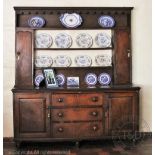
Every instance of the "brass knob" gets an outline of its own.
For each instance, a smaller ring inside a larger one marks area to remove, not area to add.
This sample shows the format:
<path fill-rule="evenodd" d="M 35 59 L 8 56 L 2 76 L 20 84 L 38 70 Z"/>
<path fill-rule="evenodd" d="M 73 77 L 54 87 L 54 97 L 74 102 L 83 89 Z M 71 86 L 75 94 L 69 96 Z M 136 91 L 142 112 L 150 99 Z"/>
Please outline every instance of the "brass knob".
<path fill-rule="evenodd" d="M 93 97 L 92 100 L 94 102 L 98 101 L 98 97 Z"/>
<path fill-rule="evenodd" d="M 58 130 L 59 132 L 63 132 L 63 128 L 61 127 L 59 127 Z"/>
<path fill-rule="evenodd" d="M 98 128 L 95 124 L 93 127 L 93 131 L 97 131 L 98 129 Z"/>
<path fill-rule="evenodd" d="M 60 111 L 57 115 L 60 117 L 63 117 L 63 113 L 61 112 Z"/>
<path fill-rule="evenodd" d="M 63 98 L 59 98 L 58 101 L 59 102 L 63 102 Z"/>
<path fill-rule="evenodd" d="M 47 117 L 50 118 L 50 113 L 48 113 Z"/>
<path fill-rule="evenodd" d="M 93 111 L 92 114 L 93 116 L 97 116 L 98 114 L 98 112 Z"/>

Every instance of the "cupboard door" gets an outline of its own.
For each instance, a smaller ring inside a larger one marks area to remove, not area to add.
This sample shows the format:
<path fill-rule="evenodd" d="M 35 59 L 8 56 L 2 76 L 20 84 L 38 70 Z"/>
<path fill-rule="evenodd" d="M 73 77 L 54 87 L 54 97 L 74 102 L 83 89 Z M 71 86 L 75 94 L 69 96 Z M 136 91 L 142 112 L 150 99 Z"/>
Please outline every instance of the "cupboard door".
<path fill-rule="evenodd" d="M 137 93 L 111 93 L 109 97 L 109 130 L 110 134 L 114 134 L 116 132 L 118 135 L 118 132 L 128 132 L 138 130 L 138 98 Z"/>
<path fill-rule="evenodd" d="M 49 101 L 49 96 L 44 94 L 38 93 L 40 94 L 25 94 L 17 93 L 19 94 L 15 94 L 15 99 L 14 108 L 15 106 L 14 113 L 15 117 L 14 121 L 15 127 L 15 133 L 16 137 L 27 137 L 25 138 L 32 137 L 45 137 L 49 136 L 50 132 L 49 133 L 50 119 L 47 117 L 49 117 L 50 111 L 48 111 Z"/>
<path fill-rule="evenodd" d="M 33 85 L 33 32 L 32 30 L 24 29 L 17 29 L 16 36 L 16 54 L 15 52 L 16 58 L 16 74 L 15 83 L 15 87 L 32 87 Z"/>
<path fill-rule="evenodd" d="M 128 29 L 116 29 L 114 35 L 114 51 L 115 49 L 114 56 L 114 84 L 131 84 L 131 60 L 130 41 L 130 33 Z"/>

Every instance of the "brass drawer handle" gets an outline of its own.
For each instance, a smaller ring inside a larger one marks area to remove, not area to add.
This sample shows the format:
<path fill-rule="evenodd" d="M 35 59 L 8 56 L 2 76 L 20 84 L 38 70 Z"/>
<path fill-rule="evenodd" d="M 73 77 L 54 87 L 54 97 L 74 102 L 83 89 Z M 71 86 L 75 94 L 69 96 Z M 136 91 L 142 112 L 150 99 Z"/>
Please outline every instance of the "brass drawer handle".
<path fill-rule="evenodd" d="M 95 102 L 99 101 L 98 100 L 98 97 L 92 97 L 92 101 Z"/>
<path fill-rule="evenodd" d="M 58 130 L 59 132 L 63 132 L 64 131 L 62 127 L 59 127 Z"/>
<path fill-rule="evenodd" d="M 63 102 L 63 98 L 59 98 L 58 101 L 59 102 Z"/>
<path fill-rule="evenodd" d="M 97 116 L 98 114 L 98 112 L 94 111 L 91 113 L 93 116 Z"/>
<path fill-rule="evenodd" d="M 60 117 L 63 117 L 63 113 L 61 112 L 60 111 L 57 115 Z"/>
<path fill-rule="evenodd" d="M 97 131 L 98 129 L 98 128 L 95 124 L 93 127 L 93 131 Z"/>

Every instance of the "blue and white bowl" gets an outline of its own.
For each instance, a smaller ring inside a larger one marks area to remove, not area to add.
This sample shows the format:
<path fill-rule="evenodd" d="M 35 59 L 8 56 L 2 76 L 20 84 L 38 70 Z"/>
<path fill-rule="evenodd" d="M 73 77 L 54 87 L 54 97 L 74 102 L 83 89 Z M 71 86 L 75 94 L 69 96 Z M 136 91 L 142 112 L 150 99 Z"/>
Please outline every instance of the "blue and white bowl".
<path fill-rule="evenodd" d="M 45 19 L 42 17 L 38 16 L 35 16 L 31 17 L 28 21 L 28 25 L 33 28 L 40 28 L 44 26 L 45 24 Z"/>
<path fill-rule="evenodd" d="M 63 86 L 65 83 L 65 76 L 63 74 L 60 74 L 56 75 L 56 78 L 59 86 Z"/>
<path fill-rule="evenodd" d="M 106 15 L 102 15 L 104 16 L 100 16 L 98 19 L 98 22 L 100 26 L 106 28 L 110 28 L 114 27 L 115 23 L 115 21 L 113 17 Z"/>
<path fill-rule="evenodd" d="M 111 81 L 111 78 L 109 74 L 107 73 L 102 73 L 98 76 L 98 80 L 101 85 L 109 85 Z"/>
<path fill-rule="evenodd" d="M 38 88 L 39 87 L 41 82 L 44 80 L 44 76 L 41 74 L 40 74 L 36 76 L 35 79 L 35 84 Z"/>
<path fill-rule="evenodd" d="M 85 81 L 87 85 L 91 86 L 95 86 L 97 82 L 97 78 L 96 74 L 92 73 L 88 73 L 85 77 Z"/>

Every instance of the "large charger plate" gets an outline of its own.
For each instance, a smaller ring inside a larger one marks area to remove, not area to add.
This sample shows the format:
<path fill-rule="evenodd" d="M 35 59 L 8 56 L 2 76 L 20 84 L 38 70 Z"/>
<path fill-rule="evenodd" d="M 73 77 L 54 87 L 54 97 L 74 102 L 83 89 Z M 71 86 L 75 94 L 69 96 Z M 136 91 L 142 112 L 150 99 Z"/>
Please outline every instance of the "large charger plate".
<path fill-rule="evenodd" d="M 49 56 L 44 55 L 40 56 L 36 56 L 35 61 L 35 66 L 38 67 L 50 67 L 52 65 L 53 61 L 51 57 Z"/>
<path fill-rule="evenodd" d="M 71 61 L 70 57 L 69 57 L 65 55 L 58 55 L 58 56 L 54 58 L 54 66 L 59 67 L 69 67 L 71 65 Z"/>
<path fill-rule="evenodd" d="M 66 13 L 62 14 L 61 14 L 60 18 L 60 22 L 63 23 L 61 24 L 67 28 L 76 28 L 81 25 L 82 21 L 82 19 L 80 15 L 76 13 L 70 13 L 72 14 Z"/>
<path fill-rule="evenodd" d="M 59 33 L 55 38 L 55 44 L 56 44 L 58 48 L 69 48 L 72 44 L 72 39 L 68 34 L 64 33 Z"/>
<path fill-rule="evenodd" d="M 83 33 L 79 34 L 76 38 L 76 41 L 77 45 L 81 48 L 90 48 L 92 46 L 93 40 L 91 36 L 89 34 L 85 33 Z"/>
<path fill-rule="evenodd" d="M 106 48 L 111 46 L 111 38 L 107 33 L 101 32 L 103 33 L 98 33 L 95 38 L 95 41 L 98 46 L 102 48 Z"/>
<path fill-rule="evenodd" d="M 75 64 L 80 67 L 86 67 L 91 66 L 92 62 L 91 58 L 89 56 L 85 55 L 78 55 L 80 56 L 76 56 L 75 59 Z"/>
<path fill-rule="evenodd" d="M 42 34 L 37 34 L 35 38 L 35 44 L 36 48 L 49 48 L 52 44 L 53 41 L 51 35 L 44 33 L 40 33 Z"/>

